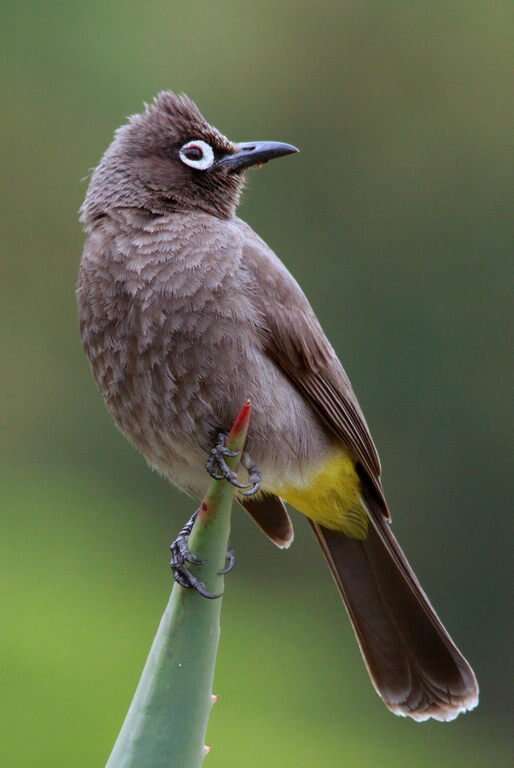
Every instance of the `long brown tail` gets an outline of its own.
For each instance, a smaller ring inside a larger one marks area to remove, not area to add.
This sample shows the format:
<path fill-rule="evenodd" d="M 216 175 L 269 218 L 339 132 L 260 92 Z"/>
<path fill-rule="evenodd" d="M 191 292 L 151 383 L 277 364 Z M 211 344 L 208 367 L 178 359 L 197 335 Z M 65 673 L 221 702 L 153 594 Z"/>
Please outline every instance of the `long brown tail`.
<path fill-rule="evenodd" d="M 473 670 L 451 639 L 430 603 L 385 519 L 378 516 L 369 527 L 369 534 L 365 541 L 350 539 L 343 534 L 312 523 L 349 614 L 361 651 L 374 686 L 388 708 L 396 714 L 422 721 L 431 718 L 442 721 L 453 720 L 460 713 L 475 707 L 478 702 L 478 685 Z"/>

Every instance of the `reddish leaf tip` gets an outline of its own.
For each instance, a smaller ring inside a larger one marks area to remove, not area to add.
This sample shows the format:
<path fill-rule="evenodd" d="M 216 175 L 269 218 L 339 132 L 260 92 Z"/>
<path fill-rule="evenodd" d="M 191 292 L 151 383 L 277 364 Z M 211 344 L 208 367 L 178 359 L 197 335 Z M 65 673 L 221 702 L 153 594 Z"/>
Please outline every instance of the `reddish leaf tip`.
<path fill-rule="evenodd" d="M 247 430 L 250 419 L 252 407 L 251 406 L 250 400 L 246 400 L 234 422 L 234 423 L 230 432 L 229 439 L 236 439 L 242 432 Z"/>

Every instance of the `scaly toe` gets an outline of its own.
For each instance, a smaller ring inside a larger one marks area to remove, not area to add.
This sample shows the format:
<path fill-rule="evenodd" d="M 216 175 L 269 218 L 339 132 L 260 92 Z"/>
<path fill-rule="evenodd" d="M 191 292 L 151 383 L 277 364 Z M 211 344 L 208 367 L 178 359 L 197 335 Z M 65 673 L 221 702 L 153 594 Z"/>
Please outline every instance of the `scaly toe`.
<path fill-rule="evenodd" d="M 199 593 L 203 597 L 207 599 L 216 599 L 222 596 L 223 593 L 213 593 L 208 590 L 203 582 L 192 574 L 183 566 L 172 566 L 174 580 L 181 586 L 186 589 L 192 589 Z"/>
<path fill-rule="evenodd" d="M 246 489 L 250 488 L 250 484 L 241 483 L 238 478 L 236 473 L 229 467 L 224 456 L 237 456 L 239 452 L 230 451 L 226 448 L 219 445 L 212 449 L 206 464 L 206 469 L 210 476 L 217 480 L 225 479 L 233 486 L 240 489 Z"/>
<path fill-rule="evenodd" d="M 247 468 L 249 481 L 248 490 L 244 491 L 243 496 L 252 496 L 260 490 L 262 481 L 262 475 L 258 467 L 254 464 L 245 456 L 243 456 L 243 465 Z"/>
<path fill-rule="evenodd" d="M 225 566 L 222 570 L 218 571 L 218 575 L 225 575 L 229 573 L 234 569 L 236 562 L 235 549 L 231 548 L 227 551 L 226 562 Z"/>

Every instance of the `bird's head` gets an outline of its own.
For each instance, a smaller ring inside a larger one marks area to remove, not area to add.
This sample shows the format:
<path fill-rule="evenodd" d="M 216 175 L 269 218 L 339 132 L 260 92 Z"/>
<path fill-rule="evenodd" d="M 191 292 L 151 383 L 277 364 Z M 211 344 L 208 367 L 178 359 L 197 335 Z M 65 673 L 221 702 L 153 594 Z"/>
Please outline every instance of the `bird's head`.
<path fill-rule="evenodd" d="M 161 92 L 141 114 L 134 115 L 116 133 L 113 141 L 94 172 L 82 210 L 82 221 L 87 225 L 113 208 L 134 207 L 146 209 L 158 213 L 173 211 L 202 211 L 223 218 L 233 216 L 244 184 L 245 169 L 297 151 L 293 145 L 275 141 L 232 142 L 206 121 L 193 101 L 184 95 L 177 95 L 171 92 Z"/>

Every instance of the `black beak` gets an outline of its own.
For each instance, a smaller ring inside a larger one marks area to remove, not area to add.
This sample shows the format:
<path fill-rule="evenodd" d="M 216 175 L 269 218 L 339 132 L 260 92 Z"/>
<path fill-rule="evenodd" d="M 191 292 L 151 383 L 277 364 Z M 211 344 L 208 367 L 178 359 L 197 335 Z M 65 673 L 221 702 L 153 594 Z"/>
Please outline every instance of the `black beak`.
<path fill-rule="evenodd" d="M 238 171 L 254 165 L 263 164 L 275 158 L 299 152 L 299 149 L 292 145 L 283 142 L 265 141 L 255 141 L 253 142 L 245 142 L 235 145 L 236 151 L 221 158 L 213 167 L 224 167 L 231 172 Z"/>

